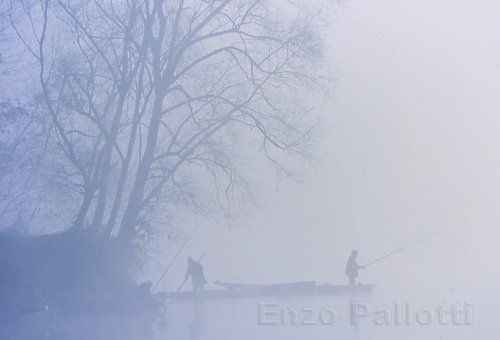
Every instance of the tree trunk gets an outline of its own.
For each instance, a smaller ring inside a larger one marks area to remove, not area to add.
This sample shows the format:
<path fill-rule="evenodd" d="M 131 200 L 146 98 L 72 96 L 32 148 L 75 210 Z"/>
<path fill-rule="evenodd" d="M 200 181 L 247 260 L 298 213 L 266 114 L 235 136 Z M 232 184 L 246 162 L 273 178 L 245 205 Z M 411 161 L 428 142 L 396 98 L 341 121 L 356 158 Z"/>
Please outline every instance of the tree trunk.
<path fill-rule="evenodd" d="M 138 217 L 143 207 L 143 203 L 144 193 L 148 179 L 149 173 L 154 160 L 157 145 L 158 133 L 162 116 L 163 100 L 166 92 L 162 89 L 157 89 L 155 95 L 155 101 L 153 107 L 153 113 L 148 130 L 147 141 L 142 159 L 139 164 L 132 190 L 121 222 L 118 236 L 120 239 L 130 241 L 135 235 L 135 228 L 137 225 Z"/>
<path fill-rule="evenodd" d="M 82 203 L 73 223 L 72 228 L 77 229 L 83 229 L 84 225 L 85 218 L 87 214 L 91 204 L 93 196 L 93 190 L 87 190 L 84 196 Z"/>

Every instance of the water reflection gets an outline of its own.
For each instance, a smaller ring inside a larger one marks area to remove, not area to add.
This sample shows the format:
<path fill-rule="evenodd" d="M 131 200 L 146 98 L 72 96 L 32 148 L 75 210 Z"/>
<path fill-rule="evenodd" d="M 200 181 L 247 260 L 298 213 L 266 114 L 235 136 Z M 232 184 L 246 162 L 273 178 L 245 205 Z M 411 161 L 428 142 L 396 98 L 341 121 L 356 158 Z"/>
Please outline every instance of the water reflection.
<path fill-rule="evenodd" d="M 376 308 L 386 308 L 390 311 L 396 302 L 407 301 L 415 306 L 416 310 L 423 306 L 434 306 L 437 300 L 430 297 L 413 295 L 413 299 L 405 299 L 404 295 L 376 293 L 368 296 L 321 296 L 301 298 L 222 300 L 171 302 L 162 303 L 158 309 L 150 309 L 145 302 L 136 302 L 125 305 L 119 310 L 72 312 L 54 309 L 27 315 L 0 319 L 0 339 L 55 339 L 90 340 L 94 339 L 119 340 L 198 340 L 229 339 L 248 340 L 271 339 L 275 340 L 336 339 L 383 340 L 397 338 L 408 340 L 414 339 L 449 338 L 453 340 L 479 338 L 481 324 L 456 326 L 452 325 L 444 326 L 436 324 L 424 325 L 375 325 L 373 315 Z M 275 323 L 259 324 L 259 306 L 264 302 L 275 307 L 270 316 Z M 352 305 L 360 302 L 367 306 L 368 315 L 361 315 L 359 322 L 352 323 Z M 290 318 L 290 311 L 298 311 L 299 318 L 294 322 L 283 319 L 282 310 L 286 312 L 284 316 Z M 451 304 L 459 300 L 455 297 L 449 295 L 445 300 Z M 337 313 L 333 323 L 331 314 L 324 311 L 333 311 Z M 479 309 L 474 311 L 477 319 L 481 321 Z"/>
<path fill-rule="evenodd" d="M 191 340 L 198 339 L 202 338 L 205 320 L 205 300 L 193 300 L 192 303 L 192 313 L 191 320 L 189 324 L 189 334 Z"/>

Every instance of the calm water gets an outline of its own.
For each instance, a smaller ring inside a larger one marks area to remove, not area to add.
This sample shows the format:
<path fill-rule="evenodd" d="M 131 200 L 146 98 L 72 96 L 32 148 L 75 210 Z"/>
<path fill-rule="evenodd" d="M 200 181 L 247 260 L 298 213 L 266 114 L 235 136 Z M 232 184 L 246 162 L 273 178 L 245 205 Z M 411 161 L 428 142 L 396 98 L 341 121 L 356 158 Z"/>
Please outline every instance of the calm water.
<path fill-rule="evenodd" d="M 271 339 L 295 340 L 304 339 L 365 339 L 370 340 L 385 339 L 454 339 L 498 339 L 488 320 L 487 310 L 473 301 L 464 301 L 454 298 L 443 299 L 439 301 L 422 297 L 405 298 L 376 292 L 370 296 L 317 297 L 311 298 L 205 302 L 206 303 L 185 303 L 172 305 L 167 316 L 172 339 L 236 339 L 240 340 Z"/>
<path fill-rule="evenodd" d="M 318 296 L 310 298 L 260 299 L 188 302 L 166 304 L 163 317 L 158 318 L 138 310 L 129 312 L 119 316 L 108 314 L 83 314 L 75 315 L 57 312 L 36 314 L 2 321 L 1 339 L 116 339 L 125 340 L 188 339 L 211 340 L 232 339 L 243 340 L 270 339 L 281 340 L 324 339 L 360 339 L 375 340 L 400 339 L 404 340 L 421 339 L 445 339 L 456 340 L 465 339 L 498 340 L 500 332 L 492 305 L 468 295 L 451 292 L 444 298 L 438 298 L 425 292 L 414 291 L 409 294 L 386 293 L 379 286 L 372 295 L 348 296 Z M 359 317 L 353 321 L 353 311 Z"/>

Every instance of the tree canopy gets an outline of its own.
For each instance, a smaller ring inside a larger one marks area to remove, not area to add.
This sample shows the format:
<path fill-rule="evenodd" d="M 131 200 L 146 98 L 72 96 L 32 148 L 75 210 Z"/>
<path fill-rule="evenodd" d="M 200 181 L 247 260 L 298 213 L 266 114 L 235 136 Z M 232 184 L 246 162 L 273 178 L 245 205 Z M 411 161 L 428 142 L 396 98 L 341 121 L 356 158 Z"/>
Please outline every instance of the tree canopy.
<path fill-rule="evenodd" d="M 313 8 L 287 1 L 281 3 L 259 0 L 91 0 L 40 0 L 35 2 L 24 0 L 10 4 L 9 13 L 22 13 L 23 20 L 11 21 L 15 42 L 27 51 L 28 64 L 33 68 L 32 84 L 25 88 L 33 90 L 28 112 L 30 142 L 15 151 L 36 150 L 37 165 L 28 191 L 37 191 L 22 197 L 44 201 L 34 205 L 28 205 L 23 214 L 37 216 L 37 210 L 52 211 L 47 207 L 65 207 L 60 217 L 67 220 L 68 228 L 90 231 L 101 237 L 132 241 L 143 237 L 159 227 L 157 216 L 164 216 L 181 204 L 200 209 L 227 208 L 231 201 L 247 192 L 247 183 L 239 156 L 240 145 L 253 147 L 281 171 L 287 170 L 279 160 L 282 154 L 306 156 L 313 136 L 316 120 L 307 103 L 323 88 L 325 79 L 321 76 L 321 60 L 323 55 L 322 18 Z M 5 171 L 2 166 L 1 186 L 16 179 Z"/>

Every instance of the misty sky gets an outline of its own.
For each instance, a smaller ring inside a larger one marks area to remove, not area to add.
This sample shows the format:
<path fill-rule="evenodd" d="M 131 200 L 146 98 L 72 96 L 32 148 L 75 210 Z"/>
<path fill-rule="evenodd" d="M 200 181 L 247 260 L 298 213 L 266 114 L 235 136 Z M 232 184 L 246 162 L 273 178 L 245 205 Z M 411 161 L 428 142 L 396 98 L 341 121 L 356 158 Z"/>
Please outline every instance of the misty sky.
<path fill-rule="evenodd" d="M 500 193 L 500 27 L 498 23 L 499 1 L 447 1 L 353 0 L 342 3 L 336 13 L 328 40 L 328 57 L 337 85 L 321 110 L 327 131 L 319 147 L 319 157 L 315 166 L 309 169 L 306 184 L 275 180 L 271 171 L 256 185 L 259 205 L 252 213 L 241 217 L 237 227 L 207 222 L 198 232 L 166 280 L 163 288 L 176 288 L 181 280 L 187 255 L 199 256 L 206 250 L 204 264 L 208 281 L 278 282 L 310 279 L 326 282 L 345 282 L 345 262 L 352 247 L 360 251 L 359 262 L 365 263 L 435 231 L 452 228 L 439 236 L 377 264 L 361 275 L 361 281 L 387 285 L 394 284 L 411 289 L 435 288 L 437 292 L 452 289 L 467 292 L 462 298 L 481 299 L 500 277 L 496 264 L 499 256 L 498 236 Z"/>

